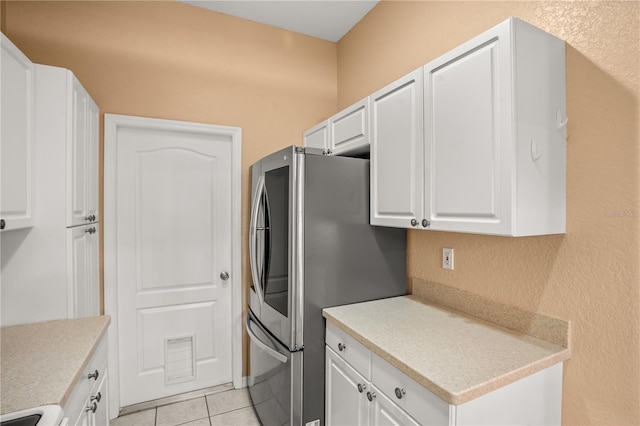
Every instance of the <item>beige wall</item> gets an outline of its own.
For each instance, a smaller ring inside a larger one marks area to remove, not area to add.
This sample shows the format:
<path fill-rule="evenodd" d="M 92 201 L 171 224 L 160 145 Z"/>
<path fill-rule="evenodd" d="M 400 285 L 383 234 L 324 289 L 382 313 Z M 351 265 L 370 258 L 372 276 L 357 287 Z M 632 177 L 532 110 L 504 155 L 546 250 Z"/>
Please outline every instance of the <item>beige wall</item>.
<path fill-rule="evenodd" d="M 302 131 L 335 112 L 337 100 L 336 44 L 174 2 L 2 2 L 2 30 L 33 62 L 69 68 L 74 72 L 104 113 L 111 113 L 200 122 L 242 127 L 242 169 L 243 253 L 246 253 L 249 196 L 248 189 L 248 168 L 256 160 L 280 147 L 301 143 Z M 243 284 L 248 280 L 247 256 L 243 256 Z"/>
<path fill-rule="evenodd" d="M 529 310 L 571 320 L 573 358 L 565 364 L 563 402 L 563 424 L 640 424 L 640 364 L 639 193 L 639 139 L 640 2 L 429 2 L 383 1 L 338 43 L 338 107 L 343 108 L 494 25 L 510 16 L 517 16 L 567 41 L 567 107 L 569 120 L 567 150 L 567 235 L 515 239 L 441 232 L 409 231 L 408 270 L 410 276 L 445 284 Z M 455 247 L 455 271 L 444 271 L 441 267 L 442 247 Z"/>

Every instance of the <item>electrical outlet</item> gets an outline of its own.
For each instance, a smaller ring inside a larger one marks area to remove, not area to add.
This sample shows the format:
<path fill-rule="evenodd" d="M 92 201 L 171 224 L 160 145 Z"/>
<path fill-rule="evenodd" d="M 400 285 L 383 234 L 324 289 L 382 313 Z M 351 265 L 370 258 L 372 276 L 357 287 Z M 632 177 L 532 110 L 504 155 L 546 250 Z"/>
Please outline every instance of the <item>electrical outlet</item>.
<path fill-rule="evenodd" d="M 452 270 L 454 269 L 454 249 L 452 248 L 443 248 L 442 264 L 442 268 Z"/>

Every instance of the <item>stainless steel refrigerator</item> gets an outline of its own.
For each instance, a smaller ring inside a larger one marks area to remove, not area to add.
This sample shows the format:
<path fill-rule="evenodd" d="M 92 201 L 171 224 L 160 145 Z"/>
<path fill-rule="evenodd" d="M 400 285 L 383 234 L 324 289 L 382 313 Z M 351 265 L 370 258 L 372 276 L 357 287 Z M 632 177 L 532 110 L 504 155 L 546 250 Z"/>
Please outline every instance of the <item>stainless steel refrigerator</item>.
<path fill-rule="evenodd" d="M 406 233 L 404 229 L 369 226 L 369 159 L 320 155 L 319 151 L 291 146 L 266 157 L 251 166 L 252 193 L 249 244 L 251 272 L 250 307 L 245 324 L 250 340 L 250 363 L 249 390 L 256 411 L 263 425 L 324 425 L 325 377 L 324 349 L 325 323 L 320 310 L 328 307 L 406 294 Z"/>

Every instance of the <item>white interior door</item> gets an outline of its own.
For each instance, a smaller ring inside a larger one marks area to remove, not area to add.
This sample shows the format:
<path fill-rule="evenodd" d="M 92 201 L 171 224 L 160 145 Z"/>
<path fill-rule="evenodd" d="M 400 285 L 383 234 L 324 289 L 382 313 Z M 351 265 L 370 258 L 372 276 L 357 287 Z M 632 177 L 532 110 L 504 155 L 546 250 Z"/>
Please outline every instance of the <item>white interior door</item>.
<path fill-rule="evenodd" d="M 144 127 L 144 122 L 155 123 L 163 121 L 139 118 L 139 126 L 119 126 L 115 138 L 115 252 L 117 300 L 117 316 L 120 406 L 125 406 L 232 381 L 232 279 L 223 279 L 220 273 L 231 271 L 232 205 L 232 135 L 200 132 L 195 123 L 180 123 L 167 129 L 154 126 Z"/>

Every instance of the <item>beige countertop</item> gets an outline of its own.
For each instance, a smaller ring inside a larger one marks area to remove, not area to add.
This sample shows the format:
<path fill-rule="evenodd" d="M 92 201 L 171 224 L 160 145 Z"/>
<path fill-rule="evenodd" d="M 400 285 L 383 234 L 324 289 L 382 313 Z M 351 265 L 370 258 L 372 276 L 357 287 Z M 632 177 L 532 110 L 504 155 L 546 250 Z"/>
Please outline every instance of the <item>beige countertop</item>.
<path fill-rule="evenodd" d="M 455 405 L 462 404 L 571 357 L 568 348 L 517 332 L 413 296 L 404 296 L 393 298 L 323 309 L 323 315 L 327 320 L 346 332 L 384 359 L 448 403 Z"/>
<path fill-rule="evenodd" d="M 93 354 L 97 344 L 106 331 L 110 322 L 109 316 L 54 321 L 0 328 L 0 415 L 37 406 L 50 404 L 64 406 L 82 371 Z"/>

